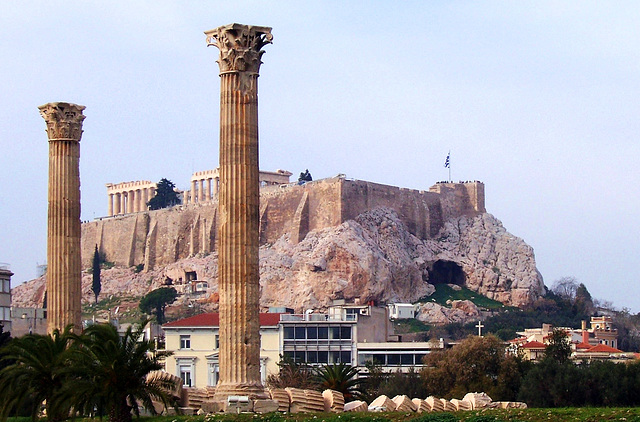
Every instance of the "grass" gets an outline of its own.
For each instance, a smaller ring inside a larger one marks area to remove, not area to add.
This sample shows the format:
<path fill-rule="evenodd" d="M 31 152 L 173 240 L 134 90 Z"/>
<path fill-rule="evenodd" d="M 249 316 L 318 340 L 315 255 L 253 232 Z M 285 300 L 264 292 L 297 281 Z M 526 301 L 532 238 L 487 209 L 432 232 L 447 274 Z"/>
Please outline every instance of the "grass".
<path fill-rule="evenodd" d="M 477 292 L 475 292 L 464 287 L 461 287 L 459 291 L 446 284 L 435 284 L 435 291 L 432 295 L 421 298 L 419 302 L 434 302 L 444 306 L 450 306 L 446 304 L 448 300 L 469 300 L 480 308 L 492 310 L 503 309 L 508 309 L 505 305 L 498 301 L 493 300 Z"/>
<path fill-rule="evenodd" d="M 273 413 L 261 415 L 255 414 L 228 414 L 193 416 L 165 416 L 134 418 L 134 421 L 147 422 L 215 422 L 219 421 L 238 422 L 258 421 L 269 422 L 365 422 L 398 422 L 402 421 L 419 422 L 532 422 L 541 421 L 564 422 L 634 421 L 640 422 L 640 408 L 577 408 L 533 409 L 492 409 L 451 413 L 447 412 L 437 413 L 388 412 L 376 413 L 342 413 L 338 414 L 324 413 L 307 414 Z M 28 422 L 31 418 L 9 418 L 8 422 Z M 95 422 L 100 419 L 76 419 L 77 422 Z M 104 418 L 103 422 L 108 422 L 108 418 Z"/>
<path fill-rule="evenodd" d="M 410 333 L 425 332 L 430 330 L 431 326 L 417 319 L 400 319 L 394 321 L 395 333 L 400 334 Z"/>

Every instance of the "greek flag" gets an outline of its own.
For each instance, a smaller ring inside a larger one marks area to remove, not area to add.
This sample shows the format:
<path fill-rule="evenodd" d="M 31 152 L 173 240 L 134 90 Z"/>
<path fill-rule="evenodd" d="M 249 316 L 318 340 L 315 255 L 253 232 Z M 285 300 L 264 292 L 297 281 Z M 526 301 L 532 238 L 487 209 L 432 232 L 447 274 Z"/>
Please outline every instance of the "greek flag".
<path fill-rule="evenodd" d="M 446 158 L 444 165 L 445 168 L 450 168 L 450 152 L 449 152 Z"/>

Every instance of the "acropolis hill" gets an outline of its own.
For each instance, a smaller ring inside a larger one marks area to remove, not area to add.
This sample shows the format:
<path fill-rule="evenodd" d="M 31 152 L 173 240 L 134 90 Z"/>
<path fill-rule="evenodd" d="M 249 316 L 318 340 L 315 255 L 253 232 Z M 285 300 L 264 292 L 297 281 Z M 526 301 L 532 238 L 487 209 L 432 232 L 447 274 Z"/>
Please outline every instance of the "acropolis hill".
<path fill-rule="evenodd" d="M 292 184 L 262 187 L 260 195 L 260 245 L 272 244 L 285 235 L 293 244 L 302 241 L 309 232 L 337 226 L 377 207 L 386 207 L 395 210 L 409 232 L 420 239 L 431 239 L 438 235 L 447 220 L 462 216 L 472 217 L 484 213 L 484 185 L 480 182 L 435 184 L 429 191 L 417 191 L 338 177 L 301 184 Z M 83 267 L 90 267 L 95 244 L 108 262 L 121 266 L 133 266 L 141 264 L 148 270 L 199 254 L 207 254 L 215 251 L 218 216 L 218 204 L 216 196 L 212 196 L 210 201 L 155 211 L 137 212 L 84 223 L 82 229 L 82 245 Z"/>
<path fill-rule="evenodd" d="M 462 285 L 505 303 L 519 306 L 531 302 L 543 294 L 544 286 L 536 267 L 532 248 L 505 230 L 497 219 L 485 211 L 484 184 L 480 182 L 452 183 L 437 183 L 427 191 L 406 189 L 336 176 L 299 185 L 295 183 L 262 186 L 260 193 L 260 266 L 261 306 L 289 306 L 299 310 L 327 307 L 333 299 L 412 302 L 433 292 L 433 284 L 444 282 Z M 90 268 L 95 244 L 108 262 L 123 267 L 145 266 L 141 275 L 131 272 L 130 279 L 147 279 L 143 289 L 150 290 L 168 283 L 178 286 L 194 281 L 207 281 L 210 295 L 217 291 L 216 227 L 219 221 L 217 196 L 210 191 L 198 199 L 193 191 L 186 194 L 189 204 L 156 211 L 138 211 L 84 223 L 82 227 L 83 268 Z M 90 296 L 89 281 L 85 276 L 84 289 L 87 301 Z M 103 286 L 103 293 L 112 289 Z"/>

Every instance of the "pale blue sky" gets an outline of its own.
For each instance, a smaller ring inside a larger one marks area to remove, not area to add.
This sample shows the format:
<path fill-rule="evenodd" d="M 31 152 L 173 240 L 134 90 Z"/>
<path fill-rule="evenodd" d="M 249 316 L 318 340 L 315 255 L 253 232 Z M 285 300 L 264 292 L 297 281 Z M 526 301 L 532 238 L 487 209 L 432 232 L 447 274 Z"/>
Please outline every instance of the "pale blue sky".
<path fill-rule="evenodd" d="M 484 180 L 487 210 L 501 220 L 509 231 L 534 247 L 538 265 L 548 287 L 561 276 L 573 276 L 587 285 L 593 296 L 640 312 L 640 230 L 636 214 L 640 204 L 640 147 L 637 139 L 640 127 L 640 3 L 631 1 L 387 2 L 188 1 L 42 1 L 34 2 L 0 2 L 0 75 L 3 100 L 0 104 L 0 261 L 11 265 L 14 286 L 35 276 L 37 263 L 46 262 L 47 165 L 48 149 L 44 123 L 36 106 L 57 100 L 86 105 L 81 154 L 82 218 L 87 220 L 107 214 L 106 183 L 167 177 L 185 189 L 193 171 L 216 168 L 218 161 L 219 84 L 216 48 L 207 48 L 203 31 L 234 22 L 273 27 L 274 44 L 266 47 L 260 79 L 260 149 L 262 170 L 288 169 L 296 175 L 308 167 L 315 179 L 345 173 L 348 177 L 421 190 L 448 176 L 442 162 L 451 149 L 453 180 Z"/>

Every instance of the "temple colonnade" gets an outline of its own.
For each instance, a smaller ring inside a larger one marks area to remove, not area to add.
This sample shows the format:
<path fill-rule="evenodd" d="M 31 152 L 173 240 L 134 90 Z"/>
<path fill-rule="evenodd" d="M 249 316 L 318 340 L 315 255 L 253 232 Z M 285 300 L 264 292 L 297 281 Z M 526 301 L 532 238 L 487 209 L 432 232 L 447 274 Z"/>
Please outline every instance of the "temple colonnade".
<path fill-rule="evenodd" d="M 148 210 L 147 202 L 154 197 L 157 184 L 150 181 L 143 181 L 124 182 L 115 184 L 111 183 L 106 183 L 108 199 L 108 217 L 134 213 Z M 181 196 L 183 205 L 192 204 L 205 204 L 217 201 L 220 185 L 220 175 L 219 168 L 212 170 L 198 171 L 192 174 L 190 183 L 191 189 L 183 192 Z M 259 187 L 281 185 L 290 183 L 291 172 L 279 169 L 275 171 L 259 171 Z"/>
<path fill-rule="evenodd" d="M 194 173 L 191 178 L 191 186 L 190 190 L 184 192 L 183 204 L 201 204 L 213 202 L 217 198 L 220 188 L 220 175 L 219 168 L 212 170 L 199 171 Z M 279 169 L 274 172 L 264 171 L 259 171 L 259 183 L 260 187 L 266 186 L 286 184 L 290 183 L 290 177 L 292 173 L 288 171 Z"/>
<path fill-rule="evenodd" d="M 106 184 L 108 196 L 108 216 L 112 216 L 144 211 L 148 210 L 147 202 L 155 196 L 156 184 L 150 181 L 132 181 L 115 184 L 110 183 Z"/>

